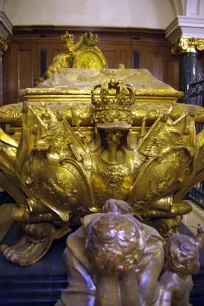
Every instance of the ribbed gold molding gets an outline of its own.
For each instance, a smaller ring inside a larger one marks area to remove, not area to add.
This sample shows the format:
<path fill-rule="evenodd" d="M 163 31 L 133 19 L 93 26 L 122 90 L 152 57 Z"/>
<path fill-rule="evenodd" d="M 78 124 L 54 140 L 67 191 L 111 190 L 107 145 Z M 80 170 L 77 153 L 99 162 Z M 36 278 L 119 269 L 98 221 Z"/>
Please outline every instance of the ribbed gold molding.
<path fill-rule="evenodd" d="M 190 38 L 182 36 L 178 41 L 178 42 L 171 47 L 171 52 L 174 54 L 178 54 L 182 53 L 191 52 L 203 51 L 204 49 L 204 38 Z"/>
<path fill-rule="evenodd" d="M 6 51 L 8 47 L 8 44 L 5 38 L 0 35 L 0 51 Z"/>

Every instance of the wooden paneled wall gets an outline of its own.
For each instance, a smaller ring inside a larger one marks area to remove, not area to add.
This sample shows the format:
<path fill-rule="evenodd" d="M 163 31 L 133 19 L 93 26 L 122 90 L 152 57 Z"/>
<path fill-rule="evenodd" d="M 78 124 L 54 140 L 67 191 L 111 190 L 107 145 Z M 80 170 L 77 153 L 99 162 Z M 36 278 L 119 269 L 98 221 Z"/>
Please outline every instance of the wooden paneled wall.
<path fill-rule="evenodd" d="M 46 54 L 46 67 L 50 64 L 54 56 L 62 50 L 63 46 L 60 37 L 66 30 L 75 35 L 76 39 L 85 32 L 89 31 L 97 33 L 99 37 L 97 46 L 100 48 L 107 60 L 109 68 L 116 68 L 119 63 L 124 63 L 126 68 L 146 68 L 157 78 L 165 82 L 178 89 L 178 60 L 172 56 L 163 30 L 134 29 L 130 28 L 104 28 L 66 27 L 32 26 L 34 27 L 14 27 L 13 31 L 13 35 L 10 39 L 8 51 L 4 55 L 4 104 L 14 103 L 18 101 L 18 96 L 19 90 L 28 87 L 34 87 L 36 79 L 40 76 L 42 69 L 42 53 Z"/>

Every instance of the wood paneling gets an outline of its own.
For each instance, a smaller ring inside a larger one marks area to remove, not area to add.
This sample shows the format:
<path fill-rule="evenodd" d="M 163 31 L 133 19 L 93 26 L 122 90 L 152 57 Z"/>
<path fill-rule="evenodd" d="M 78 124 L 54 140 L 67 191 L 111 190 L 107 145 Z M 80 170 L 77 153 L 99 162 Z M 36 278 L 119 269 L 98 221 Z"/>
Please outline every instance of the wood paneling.
<path fill-rule="evenodd" d="M 34 82 L 38 75 L 39 74 L 38 63 L 37 45 L 32 43 L 15 43 L 10 44 L 8 52 L 5 57 L 4 70 L 4 98 L 5 104 L 10 103 L 16 103 L 18 100 L 18 96 L 19 90 L 29 87 L 34 87 Z"/>
<path fill-rule="evenodd" d="M 178 63 L 171 54 L 165 36 L 165 32 L 161 30 L 121 28 L 110 28 L 102 27 L 98 28 L 74 27 L 61 27 L 36 26 L 32 27 L 14 27 L 13 31 L 13 35 L 10 39 L 9 49 L 4 56 L 4 104 L 17 102 L 18 98 L 19 90 L 26 87 L 33 87 L 37 78 L 39 77 L 42 69 L 41 64 L 41 50 L 46 50 L 46 66 L 48 67 L 54 57 L 63 49 L 63 45 L 59 37 L 66 31 L 75 34 L 76 39 L 85 32 L 89 31 L 97 33 L 99 37 L 98 45 L 107 60 L 109 68 L 117 68 L 119 63 L 123 63 L 126 68 L 134 68 L 134 60 L 137 60 L 138 67 L 147 69 L 157 78 L 178 88 Z M 137 56 L 134 58 L 135 52 L 137 52 Z"/>
<path fill-rule="evenodd" d="M 33 71 L 32 54 L 32 50 L 28 50 L 24 49 L 26 50 L 18 50 L 18 88 L 19 90 L 27 87 L 33 87 Z"/>
<path fill-rule="evenodd" d="M 108 48 L 109 47 L 105 48 L 104 47 L 100 48 L 103 54 L 106 59 L 109 68 L 117 68 L 117 51 L 113 48 L 115 47 L 111 48 L 112 47 Z"/>
<path fill-rule="evenodd" d="M 160 80 L 164 80 L 165 70 L 164 62 L 165 54 L 161 48 L 153 46 L 151 46 L 147 45 L 143 46 L 141 57 L 141 68 L 145 68 L 149 70 L 154 76 Z"/>
<path fill-rule="evenodd" d="M 131 49 L 130 47 L 126 48 L 123 46 L 121 46 L 121 49 L 119 51 L 119 63 L 120 63 L 124 64 L 126 68 L 133 68 L 131 64 L 132 62 L 131 57 L 132 59 Z"/>
<path fill-rule="evenodd" d="M 166 64 L 168 71 L 167 70 L 167 75 L 168 83 L 173 87 L 177 89 L 179 88 L 179 61 L 177 57 L 175 56 L 168 56 L 169 59 Z M 169 53 L 171 52 L 168 49 Z"/>

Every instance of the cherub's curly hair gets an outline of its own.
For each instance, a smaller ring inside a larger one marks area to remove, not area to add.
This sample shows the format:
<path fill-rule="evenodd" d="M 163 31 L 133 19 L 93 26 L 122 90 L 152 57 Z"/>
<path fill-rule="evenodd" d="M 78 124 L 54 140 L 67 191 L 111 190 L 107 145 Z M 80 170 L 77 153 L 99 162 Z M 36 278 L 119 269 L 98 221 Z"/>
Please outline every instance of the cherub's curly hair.
<path fill-rule="evenodd" d="M 192 238 L 188 236 L 177 233 L 168 238 L 168 239 L 165 245 L 165 258 L 169 268 L 174 271 L 177 272 L 183 272 L 190 273 L 191 262 L 192 263 L 197 257 L 198 259 L 199 254 L 197 242 Z"/>
<path fill-rule="evenodd" d="M 89 223 L 86 229 L 86 248 L 98 270 L 108 273 L 119 275 L 122 272 L 127 271 L 136 266 L 138 261 L 144 252 L 147 236 L 143 230 L 142 225 L 137 219 L 130 215 L 126 214 L 131 211 L 131 209 L 128 204 L 122 201 L 110 200 L 105 203 L 104 208 L 105 213 L 98 216 Z"/>

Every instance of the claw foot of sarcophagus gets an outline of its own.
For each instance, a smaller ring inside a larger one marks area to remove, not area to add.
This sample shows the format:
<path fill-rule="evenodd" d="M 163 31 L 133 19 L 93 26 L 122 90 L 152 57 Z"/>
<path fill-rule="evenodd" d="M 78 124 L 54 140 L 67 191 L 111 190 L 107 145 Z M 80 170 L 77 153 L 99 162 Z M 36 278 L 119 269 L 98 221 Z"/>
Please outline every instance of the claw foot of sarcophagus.
<path fill-rule="evenodd" d="M 27 266 L 32 264 L 36 262 L 44 256 L 44 255 L 49 249 L 54 239 L 59 238 L 65 234 L 69 231 L 68 227 L 62 228 L 57 230 L 54 225 L 47 223 L 40 223 L 36 224 L 27 224 L 24 228 L 25 234 L 15 245 L 11 246 L 4 244 L 0 245 L 0 250 L 6 259 L 11 262 L 17 264 L 21 266 Z"/>

